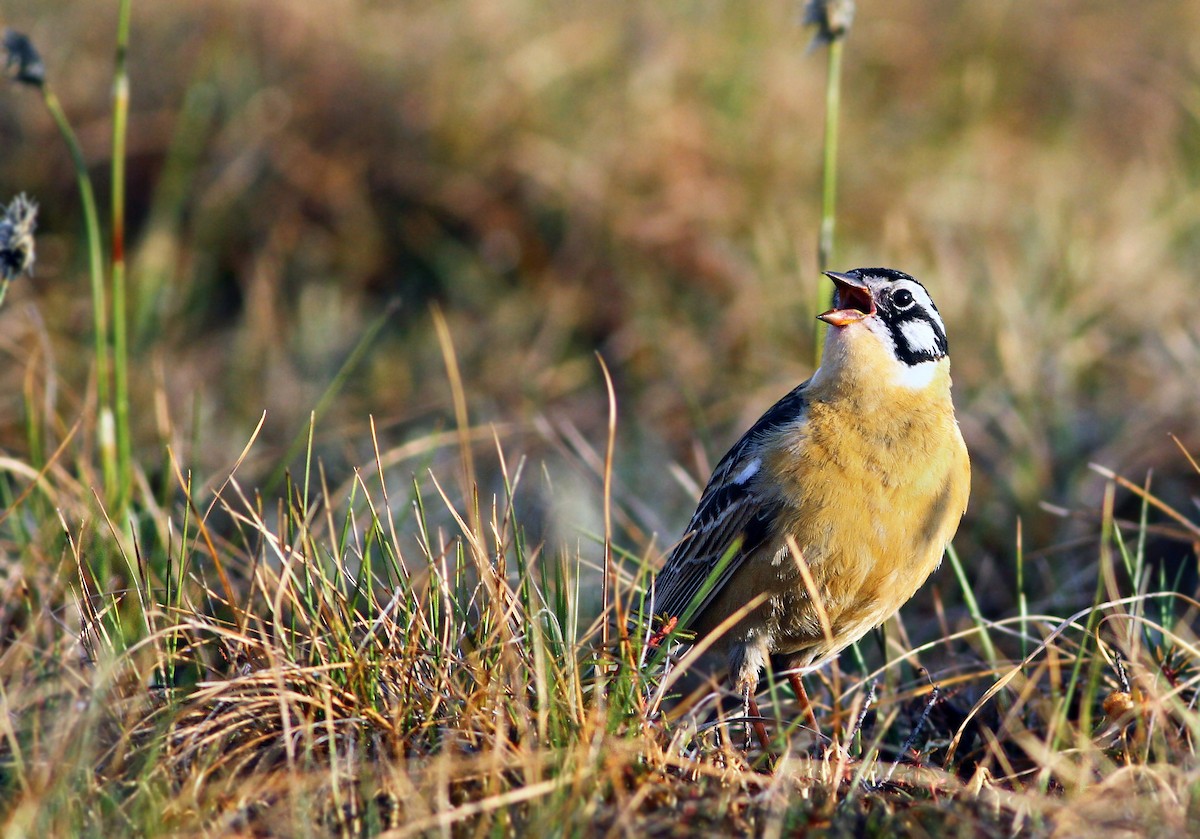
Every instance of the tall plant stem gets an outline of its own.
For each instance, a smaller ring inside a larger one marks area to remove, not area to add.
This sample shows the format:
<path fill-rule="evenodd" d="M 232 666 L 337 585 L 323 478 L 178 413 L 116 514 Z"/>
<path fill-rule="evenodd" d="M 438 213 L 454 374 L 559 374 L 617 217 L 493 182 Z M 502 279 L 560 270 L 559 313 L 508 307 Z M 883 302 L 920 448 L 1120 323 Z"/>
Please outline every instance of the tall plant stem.
<path fill-rule="evenodd" d="M 113 130 L 111 167 L 112 177 L 112 275 L 115 411 L 115 426 L 118 466 L 118 488 L 116 500 L 116 510 L 123 510 L 129 501 L 132 479 L 128 375 L 127 293 L 125 247 L 125 171 L 129 100 L 129 79 L 127 69 L 127 51 L 129 39 L 131 0 L 121 0 L 119 7 L 118 30 L 113 89 Z"/>
<path fill-rule="evenodd" d="M 820 271 L 829 270 L 833 255 L 835 239 L 838 139 L 842 58 L 844 37 L 833 37 L 828 46 L 827 79 L 825 99 L 826 105 L 826 117 L 824 139 L 822 193 L 822 215 L 818 246 L 818 267 Z M 815 337 L 814 356 L 814 366 L 820 364 L 823 345 L 823 332 L 818 330 Z M 819 312 L 826 308 L 826 293 L 823 283 L 818 283 L 815 309 Z"/>
<path fill-rule="evenodd" d="M 117 459 L 114 441 L 110 391 L 110 365 L 108 335 L 108 304 L 105 286 L 99 220 L 94 193 L 81 147 L 58 98 L 49 85 L 42 85 L 41 90 L 45 104 L 66 144 L 74 167 L 84 213 L 92 301 L 98 420 L 97 429 L 106 497 L 113 497 L 117 484 Z"/>

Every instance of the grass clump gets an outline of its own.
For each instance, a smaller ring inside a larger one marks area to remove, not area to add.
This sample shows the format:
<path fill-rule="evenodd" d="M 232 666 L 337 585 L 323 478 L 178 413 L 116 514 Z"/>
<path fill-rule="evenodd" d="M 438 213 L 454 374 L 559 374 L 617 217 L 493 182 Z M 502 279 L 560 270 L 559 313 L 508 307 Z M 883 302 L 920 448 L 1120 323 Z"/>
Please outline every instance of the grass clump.
<path fill-rule="evenodd" d="M 605 645 L 603 623 L 583 590 L 603 569 L 575 555 L 529 544 L 521 523 L 522 467 L 508 471 L 497 448 L 503 494 L 454 500 L 433 474 L 398 492 L 381 469 L 369 469 L 340 489 L 295 487 L 273 505 L 245 492 L 234 475 L 199 509 L 180 476 L 177 507 L 157 524 L 174 535 L 163 565 L 131 556 L 127 589 L 100 591 L 89 558 L 100 542 L 119 538 L 65 522 L 59 606 L 25 594 L 24 608 L 7 617 L 8 642 L 0 666 L 7 723 L 3 736 L 4 822 L 9 831 L 78 835 L 254 832 L 275 835 L 354 835 L 548 831 L 584 834 L 609 829 L 658 836 L 709 829 L 751 834 L 817 829 L 835 835 L 906 832 L 1048 833 L 1090 813 L 1108 826 L 1191 827 L 1200 662 L 1191 627 L 1199 600 L 1178 590 L 1155 590 L 1142 549 L 1150 524 L 1113 520 L 1111 499 L 1102 511 L 1097 601 L 1070 616 L 1035 614 L 980 625 L 896 652 L 857 688 L 834 670 L 813 693 L 822 730 L 818 739 L 798 725 L 793 702 L 773 686 L 768 692 L 774 755 L 746 746 L 737 701 L 716 681 L 684 687 L 636 631 Z M 612 596 L 634 614 L 646 589 L 647 563 L 630 558 L 618 564 Z M 975 655 L 984 632 L 1001 652 L 993 662 Z"/>

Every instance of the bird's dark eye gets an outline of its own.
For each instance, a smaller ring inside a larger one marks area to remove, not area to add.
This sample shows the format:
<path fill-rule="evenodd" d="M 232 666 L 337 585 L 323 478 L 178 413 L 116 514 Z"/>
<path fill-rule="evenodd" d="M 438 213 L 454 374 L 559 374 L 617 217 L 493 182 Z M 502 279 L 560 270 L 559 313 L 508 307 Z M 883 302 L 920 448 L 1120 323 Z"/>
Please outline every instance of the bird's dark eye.
<path fill-rule="evenodd" d="M 908 289 L 900 289 L 893 294 L 892 301 L 895 307 L 900 310 L 906 309 L 912 306 L 916 300 L 913 295 Z"/>

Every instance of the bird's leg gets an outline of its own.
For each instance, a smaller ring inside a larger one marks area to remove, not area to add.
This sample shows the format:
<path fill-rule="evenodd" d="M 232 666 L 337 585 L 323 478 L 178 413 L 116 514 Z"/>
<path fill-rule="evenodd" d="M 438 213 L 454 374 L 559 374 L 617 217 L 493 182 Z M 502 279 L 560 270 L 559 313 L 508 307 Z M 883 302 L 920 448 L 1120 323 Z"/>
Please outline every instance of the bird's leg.
<path fill-rule="evenodd" d="M 753 694 L 753 687 L 748 687 L 743 690 L 743 701 L 744 716 L 747 720 L 746 737 L 746 745 L 749 749 L 752 731 L 759 742 L 764 751 L 770 754 L 770 742 L 768 734 L 762 719 L 761 713 Z"/>
<path fill-rule="evenodd" d="M 814 733 L 819 733 L 819 729 L 814 710 L 808 696 L 799 672 L 793 671 L 788 674 L 788 679 L 794 690 L 798 702 L 800 713 L 807 716 L 806 722 Z"/>

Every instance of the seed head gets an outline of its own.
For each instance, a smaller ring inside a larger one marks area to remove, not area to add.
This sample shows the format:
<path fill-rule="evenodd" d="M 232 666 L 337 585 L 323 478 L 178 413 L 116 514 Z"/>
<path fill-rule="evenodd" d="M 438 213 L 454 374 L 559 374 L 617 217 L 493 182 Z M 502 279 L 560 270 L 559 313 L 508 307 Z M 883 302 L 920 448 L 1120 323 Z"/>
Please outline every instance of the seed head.
<path fill-rule="evenodd" d="M 41 87 L 45 80 L 45 67 L 38 52 L 29 38 L 23 34 L 10 29 L 5 29 L 3 35 L 3 49 L 6 54 L 5 63 L 5 71 L 14 81 Z"/>
<path fill-rule="evenodd" d="M 804 7 L 802 24 L 806 26 L 816 26 L 816 31 L 809 49 L 813 49 L 818 46 L 831 43 L 845 36 L 853 21 L 855 10 L 855 0 L 807 0 Z"/>
<path fill-rule="evenodd" d="M 37 205 L 22 194 L 13 199 L 0 216 L 0 281 L 7 282 L 24 274 L 33 275 L 35 259 L 35 238 Z"/>

